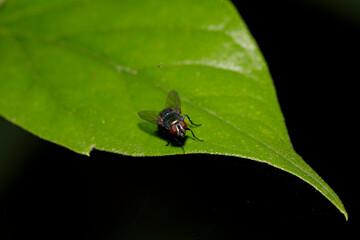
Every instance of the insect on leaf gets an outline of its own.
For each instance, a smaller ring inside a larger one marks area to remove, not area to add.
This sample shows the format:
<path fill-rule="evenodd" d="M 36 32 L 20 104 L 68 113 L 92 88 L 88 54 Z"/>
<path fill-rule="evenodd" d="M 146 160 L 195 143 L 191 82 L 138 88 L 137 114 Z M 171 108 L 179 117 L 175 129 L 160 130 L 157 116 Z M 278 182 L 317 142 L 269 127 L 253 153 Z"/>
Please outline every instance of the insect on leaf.
<path fill-rule="evenodd" d="M 152 109 L 161 111 L 168 92 L 174 88 L 181 97 L 181 110 L 203 125 L 195 130 L 204 143 L 190 137 L 185 143 L 186 153 L 203 153 L 229 155 L 263 162 L 293 174 L 313 186 L 328 199 L 347 217 L 345 209 L 339 198 L 325 182 L 293 149 L 277 99 L 273 83 L 264 59 L 248 29 L 231 2 L 222 0 L 176 1 L 156 0 L 152 1 L 112 0 L 93 1 L 87 0 L 13 0 L 0 3 L 0 115 L 38 136 L 68 148 L 79 153 L 88 155 L 93 148 L 133 156 L 156 156 L 182 154 L 181 149 L 174 147 L 164 147 L 164 139 L 148 132 L 156 131 L 156 125 L 141 122 L 137 113 L 142 110 Z M 155 122 L 154 115 L 144 112 L 139 115 L 150 122 Z M 166 106 L 178 106 L 176 98 L 171 98 Z"/>

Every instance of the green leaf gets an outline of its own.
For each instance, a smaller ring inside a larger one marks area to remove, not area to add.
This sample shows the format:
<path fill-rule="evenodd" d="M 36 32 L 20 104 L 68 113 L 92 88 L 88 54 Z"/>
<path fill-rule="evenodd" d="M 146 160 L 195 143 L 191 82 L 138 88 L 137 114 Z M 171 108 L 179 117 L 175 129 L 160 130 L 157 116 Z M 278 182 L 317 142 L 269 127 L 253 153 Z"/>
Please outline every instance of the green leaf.
<path fill-rule="evenodd" d="M 93 148 L 133 156 L 162 156 L 182 153 L 181 148 L 174 146 L 165 147 L 166 140 L 156 135 L 157 126 L 138 118 L 137 112 L 141 110 L 163 110 L 168 91 L 174 89 L 179 93 L 182 103 L 182 111 L 190 116 L 194 122 L 204 125 L 192 129 L 204 142 L 188 137 L 184 146 L 186 153 L 206 153 L 236 156 L 266 163 L 295 175 L 312 185 L 335 205 L 347 218 L 347 214 L 339 198 L 332 190 L 295 152 L 290 142 L 271 78 L 265 62 L 256 44 L 236 10 L 230 2 L 221 0 L 185 1 L 170 1 L 60 0 L 11 0 L 0 6 L 0 115 L 40 137 L 66 147 L 81 154 L 89 154 Z"/>

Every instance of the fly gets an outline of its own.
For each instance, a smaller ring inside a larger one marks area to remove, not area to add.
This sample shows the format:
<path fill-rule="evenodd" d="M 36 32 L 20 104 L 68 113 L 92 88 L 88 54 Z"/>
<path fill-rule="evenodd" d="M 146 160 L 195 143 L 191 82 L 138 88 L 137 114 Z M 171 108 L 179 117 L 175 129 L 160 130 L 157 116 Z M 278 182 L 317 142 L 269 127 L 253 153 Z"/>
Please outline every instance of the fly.
<path fill-rule="evenodd" d="M 194 138 L 200 141 L 204 141 L 195 136 L 193 131 L 189 128 L 184 120 L 187 117 L 191 124 L 196 126 L 200 126 L 202 124 L 196 124 L 192 122 L 188 115 L 181 116 L 181 108 L 179 95 L 175 90 L 171 90 L 168 95 L 165 106 L 165 109 L 160 112 L 158 111 L 141 111 L 138 113 L 139 117 L 145 120 L 158 125 L 160 133 L 166 136 L 168 140 L 167 147 L 169 144 L 171 139 L 173 140 L 182 147 L 184 153 L 183 143 L 185 136 L 186 130 L 189 130 L 192 134 Z"/>

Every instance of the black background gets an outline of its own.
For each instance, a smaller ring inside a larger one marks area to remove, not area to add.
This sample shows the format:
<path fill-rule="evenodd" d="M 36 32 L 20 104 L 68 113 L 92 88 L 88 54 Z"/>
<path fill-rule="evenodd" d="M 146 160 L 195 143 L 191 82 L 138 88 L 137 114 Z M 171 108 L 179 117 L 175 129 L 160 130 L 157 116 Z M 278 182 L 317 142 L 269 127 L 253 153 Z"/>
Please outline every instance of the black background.
<path fill-rule="evenodd" d="M 237 239 L 244 237 L 278 239 L 318 237 L 330 237 L 353 238 L 358 212 L 355 208 L 357 195 L 357 139 L 357 135 L 355 99 L 357 92 L 359 44 L 360 40 L 359 23 L 299 1 L 265 1 L 237 1 L 235 4 L 261 49 L 269 66 L 294 148 L 306 161 L 332 188 L 341 198 L 349 214 L 348 222 L 332 204 L 314 189 L 296 177 L 267 165 L 244 159 L 221 156 L 193 155 L 152 158 L 134 158 L 98 151 L 91 152 L 91 158 L 79 155 L 59 146 L 40 139 L 0 118 L 0 183 L 0 239 L 17 239 L 21 237 L 99 239 Z"/>

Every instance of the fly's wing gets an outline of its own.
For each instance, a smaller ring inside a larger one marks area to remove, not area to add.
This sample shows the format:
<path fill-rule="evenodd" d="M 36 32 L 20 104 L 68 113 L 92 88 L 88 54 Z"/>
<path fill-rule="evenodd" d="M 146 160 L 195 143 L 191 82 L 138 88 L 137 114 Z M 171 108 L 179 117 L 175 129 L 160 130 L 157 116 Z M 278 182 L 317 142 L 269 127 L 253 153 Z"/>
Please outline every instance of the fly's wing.
<path fill-rule="evenodd" d="M 141 111 L 139 112 L 138 113 L 139 117 L 145 120 L 155 124 L 158 124 L 158 120 L 159 112 L 157 111 Z"/>
<path fill-rule="evenodd" d="M 180 99 L 178 93 L 175 91 L 173 90 L 169 92 L 166 102 L 165 107 L 165 109 L 174 109 L 177 114 L 181 115 L 181 110 Z"/>

